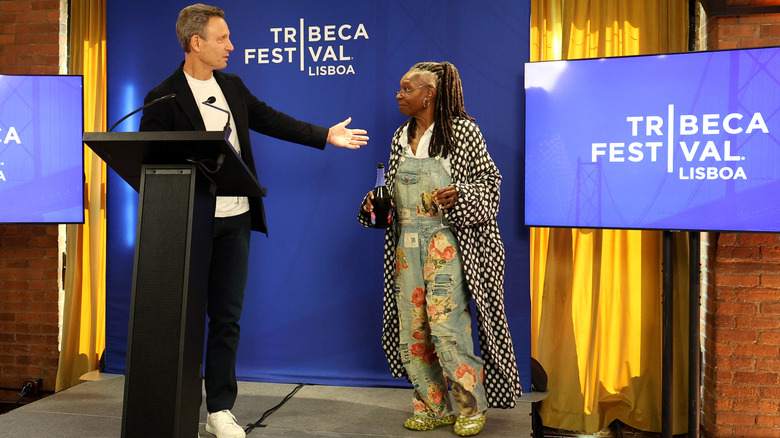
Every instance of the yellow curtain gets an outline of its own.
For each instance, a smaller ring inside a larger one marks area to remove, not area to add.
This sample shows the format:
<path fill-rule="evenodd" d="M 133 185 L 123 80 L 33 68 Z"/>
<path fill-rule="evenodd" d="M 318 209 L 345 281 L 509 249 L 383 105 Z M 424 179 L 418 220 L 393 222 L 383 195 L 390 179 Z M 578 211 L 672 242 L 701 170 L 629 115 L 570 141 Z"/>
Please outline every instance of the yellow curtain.
<path fill-rule="evenodd" d="M 532 355 L 541 363 L 548 375 L 548 396 L 540 405 L 541 420 L 547 427 L 592 433 L 602 430 L 616 418 L 638 430 L 661 432 L 662 393 L 662 233 L 658 231 L 531 228 L 531 257 Z M 680 52 L 687 50 L 688 21 L 687 2 L 676 0 L 532 0 L 531 21 L 531 61 L 539 61 Z M 688 270 L 687 233 L 673 233 L 676 250 L 674 296 L 675 315 L 673 407 L 674 433 L 685 433 L 687 417 L 687 346 Z"/>
<path fill-rule="evenodd" d="M 106 201 L 106 167 L 103 161 L 85 146 L 84 151 L 85 179 L 85 223 L 81 225 L 66 225 L 66 269 L 62 345 L 56 383 L 56 392 L 79 383 L 79 377 L 89 371 L 97 369 L 100 357 L 105 347 L 105 321 Z M 89 132 L 106 130 L 106 45 L 105 0 L 72 0 L 70 4 L 70 19 L 71 23 L 69 43 L 70 73 L 84 75 L 84 130 Z"/>

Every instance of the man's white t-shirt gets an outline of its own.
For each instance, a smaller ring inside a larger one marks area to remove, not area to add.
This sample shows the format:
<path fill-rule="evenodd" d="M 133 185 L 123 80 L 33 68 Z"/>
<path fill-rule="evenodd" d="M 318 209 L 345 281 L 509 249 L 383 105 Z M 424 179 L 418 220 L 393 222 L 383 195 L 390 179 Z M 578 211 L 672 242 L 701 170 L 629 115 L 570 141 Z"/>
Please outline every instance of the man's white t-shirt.
<path fill-rule="evenodd" d="M 214 96 L 215 100 L 211 105 L 229 112 L 230 109 L 222 92 L 213 75 L 209 80 L 197 80 L 185 72 L 185 76 L 196 101 L 207 131 L 222 131 L 229 115 L 224 112 L 202 103 L 210 98 Z M 218 196 L 216 202 L 215 217 L 226 217 L 235 216 L 249 211 L 248 197 L 224 196 Z M 229 142 L 240 156 L 241 150 L 231 112 L 230 117 L 230 131 Z"/>

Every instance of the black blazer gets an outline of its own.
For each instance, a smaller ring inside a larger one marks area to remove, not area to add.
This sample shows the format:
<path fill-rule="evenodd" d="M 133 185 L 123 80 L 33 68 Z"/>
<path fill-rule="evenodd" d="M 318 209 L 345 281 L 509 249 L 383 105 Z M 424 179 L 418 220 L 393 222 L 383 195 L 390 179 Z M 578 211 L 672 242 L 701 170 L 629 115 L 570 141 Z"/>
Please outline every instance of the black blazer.
<path fill-rule="evenodd" d="M 250 141 L 250 129 L 275 138 L 321 149 L 326 145 L 328 129 L 297 120 L 272 108 L 252 95 L 238 76 L 217 71 L 213 71 L 214 76 L 223 93 L 231 111 L 241 149 L 241 156 L 247 166 L 257 178 L 257 174 Z M 177 93 L 174 98 L 161 101 L 145 109 L 140 122 L 140 131 L 205 131 L 205 125 L 182 68 L 183 62 L 175 72 L 147 94 L 144 100 L 144 104 L 171 93 Z M 268 234 L 262 198 L 249 198 L 250 210 L 253 230 Z"/>

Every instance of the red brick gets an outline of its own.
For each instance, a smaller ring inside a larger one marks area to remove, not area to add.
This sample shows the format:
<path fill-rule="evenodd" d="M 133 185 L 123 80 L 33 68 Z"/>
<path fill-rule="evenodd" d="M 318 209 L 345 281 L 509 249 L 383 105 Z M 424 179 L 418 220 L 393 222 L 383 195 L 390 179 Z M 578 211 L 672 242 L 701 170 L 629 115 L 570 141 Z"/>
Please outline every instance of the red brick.
<path fill-rule="evenodd" d="M 46 252 L 45 248 L 32 248 L 29 247 L 25 248 L 18 248 L 16 252 L 16 256 L 22 258 L 37 259 L 45 257 Z"/>
<path fill-rule="evenodd" d="M 740 413 L 728 412 L 723 413 L 719 413 L 717 417 L 719 425 L 720 424 L 735 426 L 743 426 L 754 425 L 756 421 L 756 417 L 754 414 Z"/>
<path fill-rule="evenodd" d="M 759 388 L 759 397 L 763 399 L 769 399 L 777 401 L 780 400 L 780 387 L 775 386 L 773 387 L 765 387 Z"/>
<path fill-rule="evenodd" d="M 758 339 L 758 332 L 755 330 L 723 330 L 718 333 L 718 342 L 737 343 L 755 343 Z"/>
<path fill-rule="evenodd" d="M 776 261 L 760 260 L 760 253 L 757 251 L 756 254 L 759 259 L 748 259 L 746 258 L 735 260 L 735 264 L 733 272 L 737 274 L 756 274 L 760 275 L 769 272 L 777 272 L 780 268 L 780 264 Z M 752 247 L 758 250 L 762 247 Z"/>
<path fill-rule="evenodd" d="M 776 300 L 780 300 L 780 290 L 778 289 L 761 287 L 756 287 L 754 288 L 737 288 L 735 291 L 735 298 L 741 301 L 757 301 Z"/>
<path fill-rule="evenodd" d="M 756 425 L 760 427 L 767 428 L 773 428 L 780 429 L 780 416 L 776 415 L 771 416 L 761 415 L 756 417 Z"/>
<path fill-rule="evenodd" d="M 773 414 L 777 413 L 780 406 L 778 402 L 761 400 L 737 400 L 733 405 L 732 410 L 736 412 L 746 412 L 764 414 Z"/>
<path fill-rule="evenodd" d="M 32 234 L 34 228 L 37 228 L 37 226 L 29 225 L 18 225 L 17 228 L 16 233 L 21 234 Z"/>
<path fill-rule="evenodd" d="M 774 385 L 778 383 L 778 376 L 776 373 L 756 372 L 738 372 L 734 374 L 734 383 L 741 383 L 761 385 Z"/>
<path fill-rule="evenodd" d="M 36 247 L 52 247 L 52 246 L 56 247 L 58 243 L 58 239 L 57 236 L 52 236 L 49 235 L 45 236 L 38 236 L 30 238 L 29 246 Z"/>
<path fill-rule="evenodd" d="M 29 303 L 29 310 L 34 313 L 57 313 L 58 309 L 57 303 L 47 302 L 36 302 L 38 301 Z"/>
<path fill-rule="evenodd" d="M 771 299 L 771 301 L 760 304 L 760 310 L 762 314 L 773 315 L 780 315 L 780 302 L 776 299 Z"/>
<path fill-rule="evenodd" d="M 5 287 L 6 285 L 4 294 L 5 298 L 10 301 L 27 301 L 32 300 L 33 294 L 26 290 L 26 282 L 4 282 Z M 7 286 L 11 284 L 16 285 L 21 284 L 22 286 L 18 287 L 19 290 L 8 290 L 13 288 Z"/>
<path fill-rule="evenodd" d="M 60 0 L 35 0 L 30 2 L 30 8 L 34 10 L 48 10 L 46 11 L 58 10 L 60 7 Z"/>
<path fill-rule="evenodd" d="M 28 302 L 5 302 L 2 307 L 4 311 L 8 312 L 12 312 L 16 315 L 18 315 L 29 311 L 29 307 L 30 303 Z M 19 319 L 14 319 L 17 320 Z"/>
<path fill-rule="evenodd" d="M 23 323 L 27 322 L 32 324 L 49 323 L 58 323 L 58 315 L 56 314 L 53 315 L 48 313 L 24 313 L 17 315 L 17 321 Z"/>
<path fill-rule="evenodd" d="M 755 427 L 734 427 L 734 435 L 720 435 L 732 437 L 730 436 L 745 438 L 776 438 L 780 437 L 780 430 L 767 429 L 763 428 L 759 428 L 754 426 Z"/>
<path fill-rule="evenodd" d="M 31 10 L 31 6 L 29 1 L 4 1 L 0 3 L 0 10 L 3 14 L 16 12 L 17 13 L 27 13 Z"/>
<path fill-rule="evenodd" d="M 768 316 L 759 316 L 737 317 L 735 318 L 736 322 L 735 327 L 738 329 L 775 329 L 780 328 L 780 318 L 767 315 Z"/>
<path fill-rule="evenodd" d="M 734 404 L 734 400 L 725 398 L 717 398 L 713 400 L 713 409 L 720 411 L 731 411 Z"/>
<path fill-rule="evenodd" d="M 44 291 L 58 288 L 56 280 L 42 280 L 40 281 L 29 281 L 29 290 L 34 291 Z M 56 279 L 57 272 L 50 274 L 47 273 L 47 277 L 48 276 L 54 275 Z"/>
<path fill-rule="evenodd" d="M 755 399 L 758 395 L 758 388 L 750 386 L 736 385 L 730 384 L 718 385 L 717 397 L 723 397 L 733 399 L 747 398 L 751 399 Z"/>
<path fill-rule="evenodd" d="M 777 357 L 780 353 L 780 348 L 776 346 L 770 346 L 751 344 L 753 345 L 736 345 L 734 348 L 734 354 L 742 356 L 772 357 Z"/>
<path fill-rule="evenodd" d="M 747 15 L 740 16 L 738 21 L 745 24 L 752 23 L 764 24 L 771 23 L 780 23 L 780 14 L 751 14 Z"/>
<path fill-rule="evenodd" d="M 50 75 L 54 75 L 58 74 L 58 67 L 35 66 L 31 66 L 25 74 L 31 74 Z"/>
<path fill-rule="evenodd" d="M 713 350 L 716 355 L 726 355 L 735 354 L 735 348 L 731 344 L 721 343 L 715 343 Z"/>
<path fill-rule="evenodd" d="M 18 54 L 17 60 L 20 62 L 35 64 L 39 64 L 54 60 L 55 62 L 57 61 L 60 49 L 57 39 L 48 44 L 35 44 L 26 46 L 27 50 L 23 53 Z"/>
<path fill-rule="evenodd" d="M 739 244 L 744 245 L 777 245 L 779 241 L 778 240 L 778 234 L 774 233 L 741 233 L 738 238 Z"/>
<path fill-rule="evenodd" d="M 762 260 L 780 260 L 780 248 L 774 247 L 761 247 Z"/>
<path fill-rule="evenodd" d="M 724 357 L 718 358 L 717 368 L 723 370 L 742 371 L 746 371 L 755 369 L 755 361 L 753 358 L 737 357 L 732 356 L 730 357 Z"/>
<path fill-rule="evenodd" d="M 756 370 L 765 371 L 773 371 L 780 374 L 780 358 L 757 358 L 755 365 Z"/>
<path fill-rule="evenodd" d="M 23 247 L 29 245 L 30 236 L 24 235 L 5 235 L 1 240 L 3 246 L 12 247 Z"/>
<path fill-rule="evenodd" d="M 770 273 L 765 273 L 761 275 L 761 286 L 772 288 L 780 288 L 780 275 L 773 275 Z"/>
<path fill-rule="evenodd" d="M 780 331 L 769 331 L 760 333 L 759 338 L 759 343 L 764 344 L 776 344 L 774 345 L 780 344 Z"/>
<path fill-rule="evenodd" d="M 12 258 L 6 259 L 0 260 L 0 268 L 21 269 L 28 268 L 29 264 L 29 259 Z"/>
<path fill-rule="evenodd" d="M 28 11 L 23 14 L 19 14 L 16 19 L 16 23 L 41 23 L 50 22 L 49 17 L 49 11 Z"/>
<path fill-rule="evenodd" d="M 737 292 L 736 288 L 732 287 L 716 287 L 715 298 L 721 301 L 729 301 L 735 299 Z"/>
<path fill-rule="evenodd" d="M 741 286 L 745 287 L 758 286 L 759 284 L 759 275 L 739 275 L 735 274 L 729 275 L 716 274 L 716 283 L 720 286 Z"/>
<path fill-rule="evenodd" d="M 716 370 L 714 378 L 715 382 L 719 384 L 726 384 L 737 383 L 734 381 L 735 373 L 733 371 Z"/>
<path fill-rule="evenodd" d="M 737 302 L 717 302 L 715 306 L 715 310 L 718 314 L 725 315 L 755 315 L 757 310 L 757 306 L 753 303 Z"/>
<path fill-rule="evenodd" d="M 40 280 L 43 276 L 43 271 L 26 269 L 22 270 L 18 269 L 0 269 L 0 277 L 9 280 L 21 280 L 25 281 L 30 280 Z"/>
<path fill-rule="evenodd" d="M 32 291 L 31 289 L 30 293 L 33 301 L 41 302 L 46 301 L 55 302 L 58 298 L 58 294 L 56 290 L 46 291 Z"/>
<path fill-rule="evenodd" d="M 736 320 L 734 316 L 726 315 L 714 314 L 711 319 L 712 323 L 717 329 L 732 328 L 736 327 Z"/>
<path fill-rule="evenodd" d="M 720 233 L 718 237 L 718 245 L 733 245 L 737 243 L 738 235 L 737 233 Z"/>
<path fill-rule="evenodd" d="M 720 246 L 717 251 L 718 261 L 719 259 L 718 270 L 720 271 L 731 272 L 731 269 L 727 269 L 727 265 L 733 265 L 733 262 L 729 262 L 734 259 L 733 253 L 736 247 L 734 246 Z"/>
<path fill-rule="evenodd" d="M 738 48 L 758 48 L 776 45 L 780 42 L 780 38 L 747 38 L 739 40 Z"/>
<path fill-rule="evenodd" d="M 732 248 L 730 258 L 748 261 L 755 260 L 759 260 L 761 255 L 759 247 L 753 246 L 739 246 Z M 739 272 L 741 267 L 741 271 L 750 271 L 749 264 L 745 263 L 746 264 L 737 264 L 736 267 L 739 268 L 735 271 Z"/>
<path fill-rule="evenodd" d="M 57 270 L 59 266 L 59 262 L 58 259 L 52 258 L 47 258 L 43 259 L 36 259 L 28 260 L 27 263 L 31 268 L 36 268 L 44 270 Z"/>

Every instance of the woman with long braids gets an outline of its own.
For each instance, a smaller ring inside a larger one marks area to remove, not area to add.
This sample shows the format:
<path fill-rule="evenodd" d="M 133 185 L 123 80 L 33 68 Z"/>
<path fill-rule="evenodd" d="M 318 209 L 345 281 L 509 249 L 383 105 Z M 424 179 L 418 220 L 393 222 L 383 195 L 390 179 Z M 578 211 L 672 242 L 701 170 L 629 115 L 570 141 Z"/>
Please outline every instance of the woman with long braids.
<path fill-rule="evenodd" d="M 480 130 L 465 110 L 461 82 L 457 69 L 450 63 L 423 62 L 415 65 L 402 77 L 396 97 L 401 113 L 410 118 L 394 133 L 386 180 L 394 205 L 392 224 L 385 234 L 383 346 L 394 377 L 406 376 L 414 387 L 414 413 L 403 425 L 411 430 L 427 430 L 454 424 L 454 431 L 461 436 L 476 435 L 484 427 L 488 407 L 511 408 L 521 391 L 514 352 L 505 314 L 503 297 L 504 249 L 496 221 L 499 205 L 501 176 L 489 154 Z M 475 354 L 472 338 L 469 304 L 472 298 L 477 312 L 481 357 Z M 373 193 L 369 191 L 357 216 L 361 224 L 370 227 Z"/>

